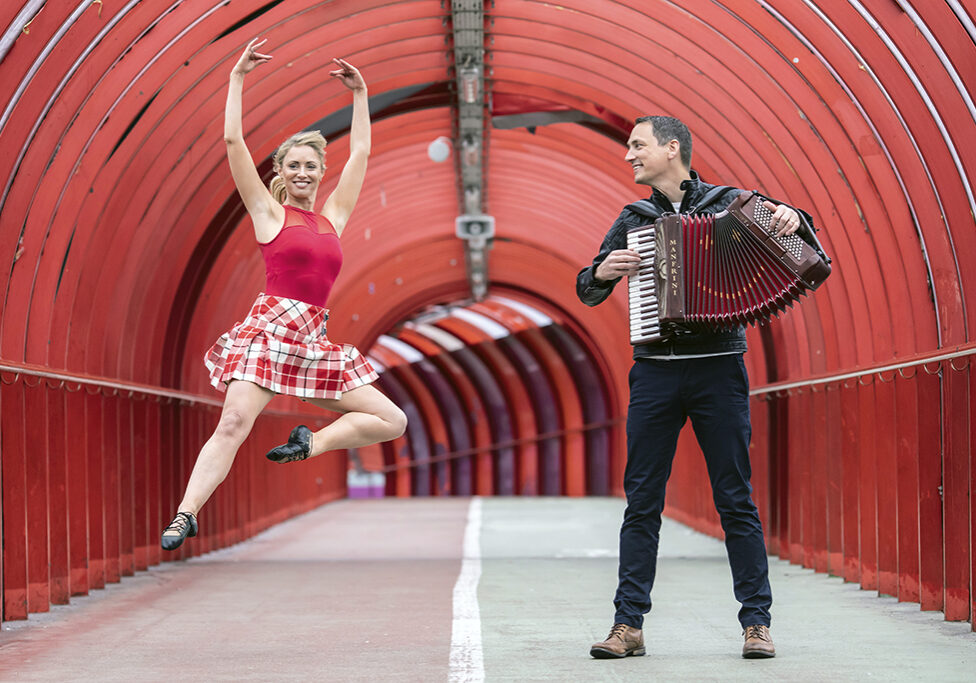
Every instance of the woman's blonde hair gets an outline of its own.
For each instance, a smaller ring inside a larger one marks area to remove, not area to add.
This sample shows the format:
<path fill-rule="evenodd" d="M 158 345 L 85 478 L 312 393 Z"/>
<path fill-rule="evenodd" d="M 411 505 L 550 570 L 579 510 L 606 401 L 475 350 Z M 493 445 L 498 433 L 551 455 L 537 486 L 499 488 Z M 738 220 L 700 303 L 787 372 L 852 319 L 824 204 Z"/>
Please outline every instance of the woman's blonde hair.
<path fill-rule="evenodd" d="M 277 148 L 272 158 L 276 174 L 272 179 L 269 185 L 269 189 L 273 197 L 278 203 L 283 204 L 287 196 L 285 181 L 278 173 L 289 150 L 296 146 L 307 146 L 313 149 L 324 167 L 324 152 L 327 142 L 324 136 L 318 131 L 303 131 L 290 137 Z"/>

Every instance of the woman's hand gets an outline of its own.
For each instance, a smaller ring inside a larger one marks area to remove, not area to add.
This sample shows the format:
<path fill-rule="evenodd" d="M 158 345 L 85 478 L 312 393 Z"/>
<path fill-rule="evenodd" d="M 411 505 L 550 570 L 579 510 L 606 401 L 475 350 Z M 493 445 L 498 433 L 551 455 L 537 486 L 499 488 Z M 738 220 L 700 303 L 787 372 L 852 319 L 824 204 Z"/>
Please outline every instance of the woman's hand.
<path fill-rule="evenodd" d="M 366 85 L 364 80 L 358 69 L 342 59 L 334 58 L 333 60 L 341 69 L 330 71 L 330 75 L 336 78 L 342 82 L 344 86 L 354 91 L 366 89 Z"/>
<path fill-rule="evenodd" d="M 233 74 L 245 75 L 258 66 L 272 59 L 271 55 L 259 53 L 257 49 L 267 41 L 267 39 L 259 40 L 256 38 L 249 42 L 243 53 L 232 71 Z"/>

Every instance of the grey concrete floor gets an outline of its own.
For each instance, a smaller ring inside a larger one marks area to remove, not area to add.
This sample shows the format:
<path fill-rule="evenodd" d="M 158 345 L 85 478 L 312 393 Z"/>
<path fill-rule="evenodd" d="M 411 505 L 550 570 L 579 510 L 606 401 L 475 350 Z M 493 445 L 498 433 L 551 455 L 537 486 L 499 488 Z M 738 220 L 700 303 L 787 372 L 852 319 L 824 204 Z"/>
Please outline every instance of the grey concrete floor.
<path fill-rule="evenodd" d="M 613 620 L 612 596 L 616 587 L 617 534 L 625 503 L 617 499 L 496 499 L 485 501 L 482 535 L 483 572 L 479 589 L 487 679 L 503 681 L 873 681 L 976 681 L 976 637 L 968 623 L 946 623 L 941 613 L 921 612 L 918 605 L 881 597 L 844 582 L 770 557 L 770 579 L 774 598 L 772 634 L 778 653 L 774 660 L 745 660 L 740 657 L 742 640 L 724 543 L 667 519 L 663 526 L 652 612 L 645 619 L 644 632 L 647 655 L 619 660 L 595 660 L 588 657 L 589 644 L 605 639 Z"/>
<path fill-rule="evenodd" d="M 453 591 L 459 574 L 469 500 L 374 500 L 336 502 L 278 526 L 245 543 L 186 562 L 163 565 L 24 622 L 6 623 L 0 635 L 0 681 L 449 681 Z M 616 572 L 616 539 L 624 503 L 617 499 L 508 499 L 483 499 L 477 558 L 481 573 L 477 588 L 484 681 L 976 681 L 976 638 L 968 624 L 943 622 L 941 613 L 922 613 L 916 605 L 879 597 L 847 583 L 772 559 L 773 635 L 779 655 L 773 660 L 743 660 L 728 566 L 722 543 L 667 520 L 663 529 L 654 607 L 645 624 L 646 656 L 607 661 L 589 658 L 589 645 L 605 636 L 611 624 Z"/>

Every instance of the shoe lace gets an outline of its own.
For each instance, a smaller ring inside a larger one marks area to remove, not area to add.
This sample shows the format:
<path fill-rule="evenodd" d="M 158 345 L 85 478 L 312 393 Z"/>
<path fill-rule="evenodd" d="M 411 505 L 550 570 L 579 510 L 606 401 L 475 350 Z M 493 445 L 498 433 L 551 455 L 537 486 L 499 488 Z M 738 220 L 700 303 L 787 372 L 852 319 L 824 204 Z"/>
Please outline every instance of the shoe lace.
<path fill-rule="evenodd" d="M 614 637 L 617 637 L 623 639 L 628 627 L 627 625 L 622 623 L 617 623 L 619 624 L 614 624 L 607 638 L 609 640 Z"/>
<path fill-rule="evenodd" d="M 746 639 L 750 639 L 755 638 L 767 642 L 770 640 L 767 628 L 762 625 L 753 625 L 746 627 L 745 632 L 744 631 Z"/>
<path fill-rule="evenodd" d="M 171 523 L 164 529 L 163 533 L 173 533 L 181 535 L 191 527 L 191 514 L 186 512 L 178 512 Z"/>

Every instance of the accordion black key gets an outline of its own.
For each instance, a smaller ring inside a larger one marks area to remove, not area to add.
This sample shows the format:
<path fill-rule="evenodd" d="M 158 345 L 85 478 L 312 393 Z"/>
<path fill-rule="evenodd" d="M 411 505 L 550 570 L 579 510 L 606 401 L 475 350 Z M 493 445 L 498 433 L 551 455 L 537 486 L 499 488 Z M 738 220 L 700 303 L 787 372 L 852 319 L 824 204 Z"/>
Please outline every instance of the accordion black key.
<path fill-rule="evenodd" d="M 811 226 L 806 224 L 794 234 L 777 237 L 771 226 L 772 213 L 763 203 L 764 197 L 756 193 L 741 193 L 724 212 L 713 215 L 666 215 L 652 224 L 631 229 L 627 234 L 628 247 L 641 255 L 640 271 L 629 278 L 630 334 L 632 344 L 648 343 L 688 331 L 716 330 L 733 326 L 760 323 L 790 306 L 802 295 L 819 287 L 830 273 L 830 261 L 823 252 Z"/>

